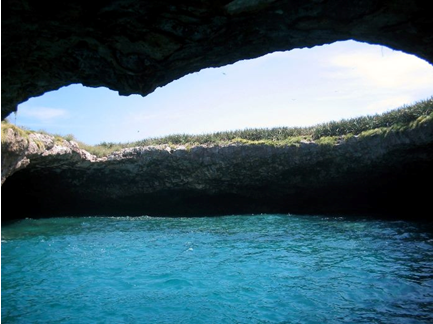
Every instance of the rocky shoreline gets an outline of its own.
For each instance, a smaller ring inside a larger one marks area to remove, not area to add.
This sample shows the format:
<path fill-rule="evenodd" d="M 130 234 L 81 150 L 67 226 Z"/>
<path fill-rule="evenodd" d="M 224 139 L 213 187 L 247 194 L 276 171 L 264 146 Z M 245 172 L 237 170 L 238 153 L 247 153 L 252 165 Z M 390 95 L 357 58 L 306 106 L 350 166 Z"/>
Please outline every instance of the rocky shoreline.
<path fill-rule="evenodd" d="M 430 198 L 428 187 L 433 177 L 433 123 L 429 121 L 407 129 L 341 138 L 333 144 L 319 144 L 313 141 L 307 141 L 285 146 L 233 144 L 221 145 L 200 145 L 191 147 L 167 145 L 127 148 L 104 157 L 99 158 L 80 148 L 76 142 L 57 138 L 46 134 L 32 133 L 25 137 L 12 128 L 8 130 L 6 138 L 2 140 L 2 201 L 7 210 L 13 209 L 15 214 L 3 213 L 3 219 L 35 217 L 94 215 L 159 215 L 170 216 L 273 212 L 292 213 L 382 215 L 417 219 L 426 217 L 424 202 Z M 11 202 L 17 197 L 24 203 L 19 206 Z"/>

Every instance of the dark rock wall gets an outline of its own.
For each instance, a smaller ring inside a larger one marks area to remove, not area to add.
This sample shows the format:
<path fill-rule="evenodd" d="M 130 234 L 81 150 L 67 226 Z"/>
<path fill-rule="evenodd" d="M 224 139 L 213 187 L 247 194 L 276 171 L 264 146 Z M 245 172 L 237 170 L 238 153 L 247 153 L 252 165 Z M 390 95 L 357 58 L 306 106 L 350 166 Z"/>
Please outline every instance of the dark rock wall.
<path fill-rule="evenodd" d="M 157 187 L 159 179 L 151 177 L 136 179 L 123 173 L 110 172 L 107 174 L 93 170 L 90 174 L 77 170 L 46 170 L 39 172 L 29 168 L 19 171 L 4 183 L 2 196 L 2 220 L 30 217 L 114 215 L 127 216 L 147 215 L 156 216 L 192 216 L 221 215 L 243 213 L 254 214 L 270 212 L 284 213 L 362 215 L 402 218 L 411 220 L 424 219 L 432 219 L 427 206 L 431 198 L 431 191 L 427 189 L 433 180 L 433 168 L 431 162 L 433 155 L 433 146 L 419 148 L 411 154 L 415 160 L 398 165 L 408 152 L 397 152 L 383 160 L 358 169 L 352 168 L 344 170 L 333 176 L 323 174 L 331 169 L 331 163 L 336 170 L 342 165 L 330 162 L 329 165 L 317 164 L 299 167 L 281 172 L 278 177 L 270 177 L 263 183 L 255 183 L 260 176 L 251 171 L 247 176 L 251 179 L 251 183 L 240 183 L 238 176 L 246 171 L 237 170 L 224 180 L 219 180 L 220 186 L 195 189 L 188 185 L 167 187 L 161 186 L 153 190 L 142 189 L 150 182 Z"/>
<path fill-rule="evenodd" d="M 432 121 L 421 124 L 417 128 L 391 132 L 387 134 L 353 137 L 333 145 L 322 145 L 311 142 L 279 147 L 264 145 L 197 146 L 189 149 L 182 147 L 171 148 L 167 146 L 129 148 L 98 159 L 76 148 L 72 142 L 66 142 L 32 157 L 26 168 L 17 171 L 6 180 L 2 188 L 2 218 L 92 215 L 212 215 L 268 212 L 322 214 L 356 214 L 394 216 L 408 219 L 429 218 L 425 214 L 431 192 L 428 188 L 433 179 L 433 125 Z M 9 156 L 6 150 L 1 156 Z M 46 139 L 47 147 L 52 142 Z"/>
<path fill-rule="evenodd" d="M 73 83 L 81 83 L 90 87 L 105 86 L 125 95 L 134 93 L 146 95 L 155 89 L 187 74 L 208 67 L 222 66 L 242 59 L 253 58 L 275 51 L 314 46 L 349 39 L 384 45 L 416 55 L 433 63 L 433 22 L 429 2 L 409 0 L 317 0 L 313 1 L 293 0 L 233 0 L 190 0 L 186 1 L 168 0 L 51 1 L 43 0 L 4 0 L 2 4 L 2 119 L 15 110 L 18 104 L 30 98 Z"/>

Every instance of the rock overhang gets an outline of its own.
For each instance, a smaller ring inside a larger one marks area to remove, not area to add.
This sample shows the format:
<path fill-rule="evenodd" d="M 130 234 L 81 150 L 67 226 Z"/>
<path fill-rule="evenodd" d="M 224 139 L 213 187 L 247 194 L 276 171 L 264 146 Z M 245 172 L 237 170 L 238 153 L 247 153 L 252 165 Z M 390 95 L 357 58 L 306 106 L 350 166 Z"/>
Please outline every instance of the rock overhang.
<path fill-rule="evenodd" d="M 185 75 L 207 67 L 222 66 L 243 59 L 253 58 L 275 51 L 314 46 L 349 39 L 383 45 L 417 55 L 431 63 L 433 59 L 433 22 L 428 5 L 420 1 L 346 1 L 332 0 L 302 1 L 254 0 L 214 1 L 194 0 L 182 2 L 168 0 L 163 1 L 114 0 L 105 2 L 97 1 L 72 1 L 55 3 L 44 1 L 19 0 L 2 3 L 2 119 L 17 109 L 18 104 L 28 99 L 73 83 L 80 83 L 90 87 L 104 86 L 117 91 L 123 95 L 136 94 L 146 95 L 157 88 Z"/>

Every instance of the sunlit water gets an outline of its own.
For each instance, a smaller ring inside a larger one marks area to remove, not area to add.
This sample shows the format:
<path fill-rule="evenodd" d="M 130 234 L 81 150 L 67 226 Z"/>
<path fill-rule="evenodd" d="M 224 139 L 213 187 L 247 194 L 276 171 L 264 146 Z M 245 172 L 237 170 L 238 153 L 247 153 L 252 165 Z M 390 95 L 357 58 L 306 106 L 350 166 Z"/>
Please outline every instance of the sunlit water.
<path fill-rule="evenodd" d="M 213 218 L 68 218 L 40 220 L 27 219 L 2 228 L 2 323 L 305 323 L 431 323 L 433 319 L 433 231 L 431 225 L 407 222 L 311 216 L 261 215 L 257 216 L 232 216 Z"/>

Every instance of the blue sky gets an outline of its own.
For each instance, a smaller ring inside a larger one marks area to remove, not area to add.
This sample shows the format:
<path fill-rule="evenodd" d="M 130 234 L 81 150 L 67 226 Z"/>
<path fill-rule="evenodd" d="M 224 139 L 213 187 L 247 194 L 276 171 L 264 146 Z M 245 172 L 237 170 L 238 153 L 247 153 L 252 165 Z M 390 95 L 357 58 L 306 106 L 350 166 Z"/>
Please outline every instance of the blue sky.
<path fill-rule="evenodd" d="M 87 88 L 77 84 L 68 86 L 29 100 L 18 107 L 18 113 L 9 117 L 10 121 L 34 130 L 42 130 L 63 135 L 74 134 L 77 139 L 89 144 L 97 144 L 101 142 L 126 142 L 178 133 L 196 134 L 235 129 L 287 126 L 307 126 L 327 121 L 383 112 L 433 96 L 433 66 L 416 57 L 381 46 L 351 41 L 346 41 L 312 48 L 272 53 L 257 59 L 241 61 L 221 68 L 210 68 L 188 75 L 165 86 L 144 97 L 133 95 L 125 97 L 105 88 Z"/>

